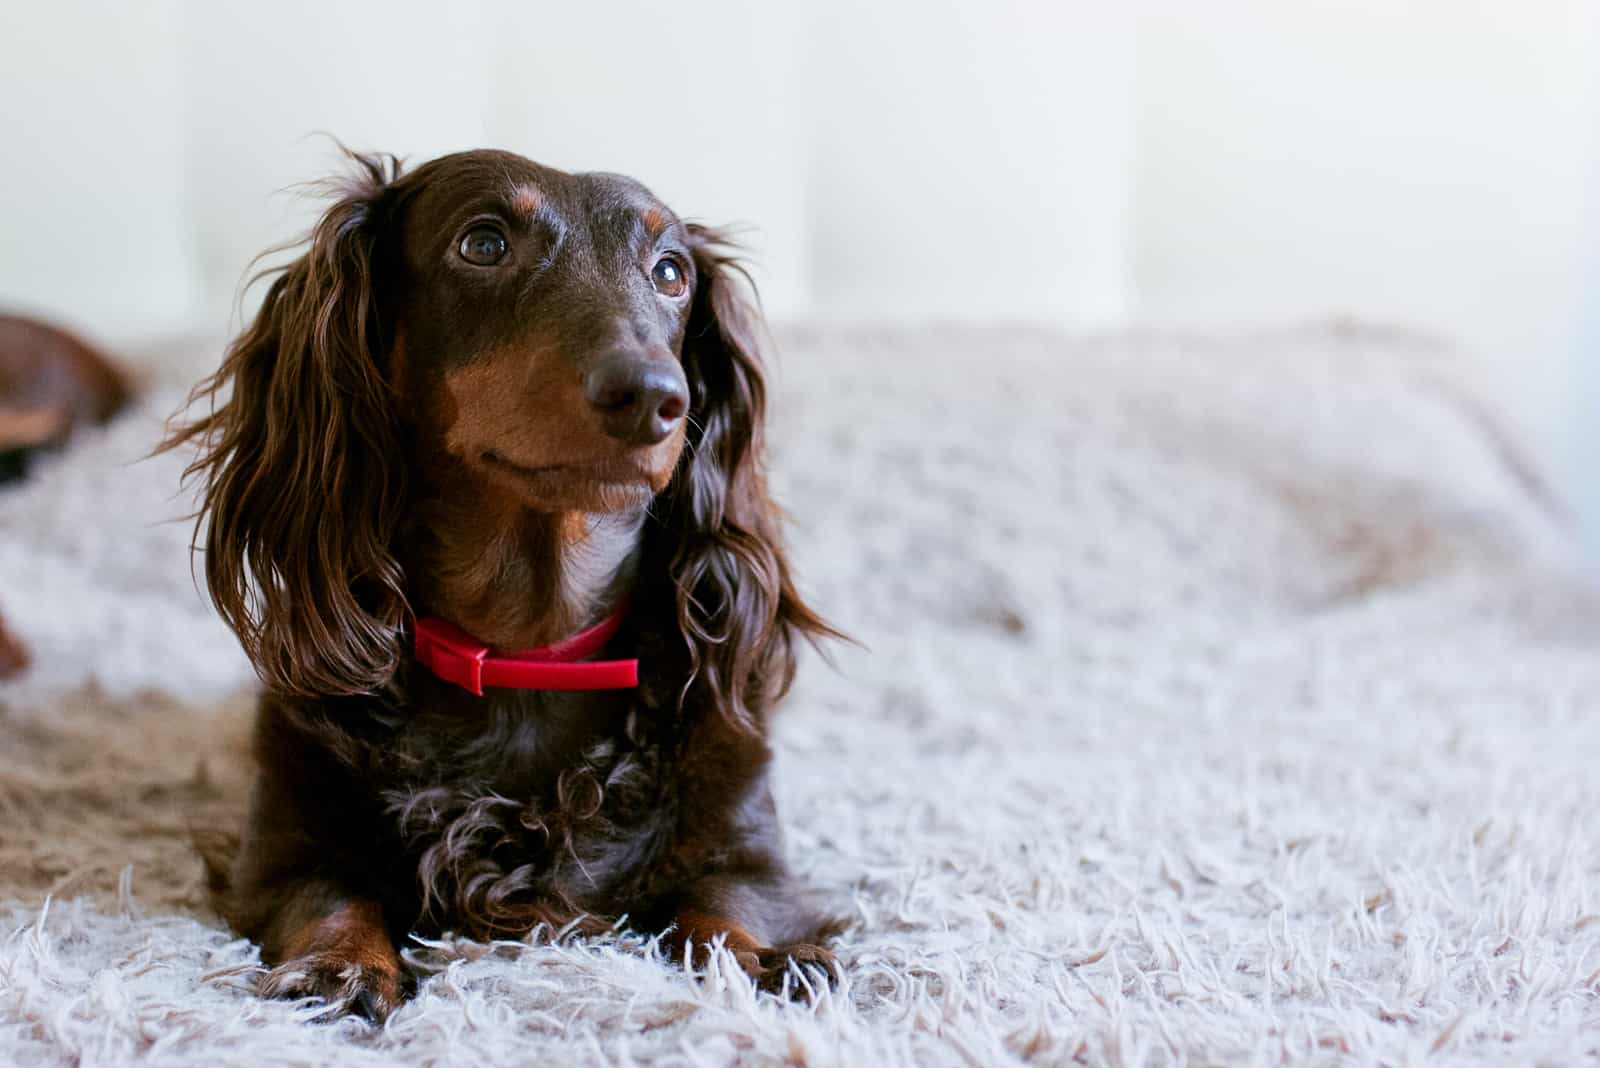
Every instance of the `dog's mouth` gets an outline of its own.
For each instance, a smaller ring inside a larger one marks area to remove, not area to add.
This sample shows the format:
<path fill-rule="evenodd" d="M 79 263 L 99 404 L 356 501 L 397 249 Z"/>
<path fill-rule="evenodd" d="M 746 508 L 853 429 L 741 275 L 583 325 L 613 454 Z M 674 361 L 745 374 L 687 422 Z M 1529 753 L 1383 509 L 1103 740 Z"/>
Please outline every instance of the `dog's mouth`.
<path fill-rule="evenodd" d="M 651 473 L 637 464 L 621 460 L 610 460 L 530 465 L 513 460 L 494 450 L 489 450 L 482 454 L 483 462 L 489 467 L 529 480 L 544 480 L 559 478 L 607 483 L 650 482 Z"/>
<path fill-rule="evenodd" d="M 589 461 L 579 461 L 544 464 L 528 464 L 514 460 L 495 450 L 488 450 L 481 454 L 481 465 L 503 482 L 513 484 L 528 497 L 557 506 L 575 506 L 582 500 L 592 500 L 588 507 L 607 511 L 648 500 L 660 489 L 655 473 L 638 462 L 622 457 Z"/>

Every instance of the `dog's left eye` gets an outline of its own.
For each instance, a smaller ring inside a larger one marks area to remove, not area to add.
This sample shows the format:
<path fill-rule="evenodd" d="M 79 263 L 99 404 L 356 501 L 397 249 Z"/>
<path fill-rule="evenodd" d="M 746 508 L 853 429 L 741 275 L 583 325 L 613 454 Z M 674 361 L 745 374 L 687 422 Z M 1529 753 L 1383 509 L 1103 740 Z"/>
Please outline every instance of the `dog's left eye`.
<path fill-rule="evenodd" d="M 676 298 L 683 295 L 687 288 L 687 278 L 681 262 L 675 256 L 666 256 L 658 261 L 651 272 L 652 281 L 657 291 L 665 296 Z"/>
<path fill-rule="evenodd" d="M 503 259 L 508 250 L 508 241 L 498 229 L 488 226 L 480 226 L 472 229 L 463 237 L 459 247 L 460 256 L 468 262 L 480 266 L 491 266 Z"/>

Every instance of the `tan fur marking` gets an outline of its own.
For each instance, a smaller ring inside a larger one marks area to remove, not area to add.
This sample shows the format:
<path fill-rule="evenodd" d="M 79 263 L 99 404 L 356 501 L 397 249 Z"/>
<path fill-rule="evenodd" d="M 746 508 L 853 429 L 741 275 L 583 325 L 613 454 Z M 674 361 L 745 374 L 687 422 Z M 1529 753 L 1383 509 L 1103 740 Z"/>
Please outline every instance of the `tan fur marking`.
<path fill-rule="evenodd" d="M 290 960 L 309 956 L 332 957 L 364 969 L 389 974 L 398 974 L 399 962 L 378 903 L 366 900 L 353 900 L 342 905 L 327 915 L 306 923 L 286 937 L 283 948 L 284 958 Z"/>
<path fill-rule="evenodd" d="M 580 546 L 589 538 L 590 532 L 589 519 L 584 513 L 570 512 L 559 517 L 559 537 L 564 548 Z"/>
<path fill-rule="evenodd" d="M 538 188 L 530 184 L 522 184 L 515 187 L 512 194 L 511 201 L 513 208 L 525 218 L 532 219 L 538 212 L 542 203 L 542 195 Z"/>
<path fill-rule="evenodd" d="M 680 959 L 687 959 L 691 951 L 696 959 L 687 961 L 692 964 L 702 962 L 709 954 L 713 943 L 720 938 L 726 948 L 748 968 L 745 958 L 758 952 L 762 948 L 743 928 L 730 920 L 691 909 L 683 909 L 676 915 L 673 929 L 667 937 L 668 945 Z"/>
<path fill-rule="evenodd" d="M 573 459 L 568 442 L 587 439 L 598 441 L 598 432 L 586 425 L 587 404 L 579 377 L 552 351 L 510 351 L 494 354 L 447 374 L 445 388 L 454 404 L 454 417 L 445 432 L 445 443 L 453 454 L 468 460 L 476 459 L 472 452 L 488 447 L 530 466 Z"/>

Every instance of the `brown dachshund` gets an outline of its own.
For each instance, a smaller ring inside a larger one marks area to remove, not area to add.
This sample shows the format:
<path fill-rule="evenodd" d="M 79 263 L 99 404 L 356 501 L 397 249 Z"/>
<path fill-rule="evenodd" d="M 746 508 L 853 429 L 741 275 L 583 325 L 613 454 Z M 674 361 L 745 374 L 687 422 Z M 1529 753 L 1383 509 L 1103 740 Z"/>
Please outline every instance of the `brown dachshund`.
<path fill-rule="evenodd" d="M 265 682 L 254 739 L 260 772 L 237 855 L 209 858 L 220 911 L 263 950 L 265 994 L 326 998 L 331 1012 L 387 1017 L 408 990 L 396 945 L 410 932 L 515 938 L 541 926 L 658 931 L 680 959 L 718 941 L 764 986 L 792 990 L 811 967 L 832 977 L 831 922 L 787 874 L 769 778 L 768 717 L 794 676 L 797 641 L 834 634 L 796 593 L 762 466 L 763 384 L 759 325 L 726 242 L 714 231 L 684 222 L 636 181 L 611 174 L 566 174 L 501 151 L 447 155 L 405 174 L 394 157 L 355 156 L 359 177 L 340 185 L 301 257 L 275 274 L 258 315 L 197 393 L 210 413 L 173 431 L 167 444 L 197 443 L 207 585 Z"/>
<path fill-rule="evenodd" d="M 99 351 L 61 329 L 27 318 L 0 314 L 0 483 L 23 477 L 29 459 L 36 451 L 62 444 L 75 427 L 103 422 L 120 410 L 131 394 L 124 375 Z M 26 648 L 0 621 L 0 679 L 20 671 L 29 663 Z"/>

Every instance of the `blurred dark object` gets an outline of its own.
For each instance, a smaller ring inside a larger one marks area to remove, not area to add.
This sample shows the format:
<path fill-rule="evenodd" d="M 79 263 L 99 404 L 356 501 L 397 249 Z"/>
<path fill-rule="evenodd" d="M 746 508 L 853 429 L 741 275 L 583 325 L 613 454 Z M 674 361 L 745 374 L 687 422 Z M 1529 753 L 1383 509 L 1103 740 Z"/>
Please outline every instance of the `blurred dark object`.
<path fill-rule="evenodd" d="M 0 679 L 16 674 L 28 666 L 29 659 L 27 649 L 6 627 L 4 620 L 0 617 Z"/>
<path fill-rule="evenodd" d="M 23 477 L 33 452 L 62 444 L 76 427 L 105 422 L 126 403 L 132 392 L 127 378 L 101 353 L 79 339 L 53 326 L 21 317 L 0 315 L 0 484 Z M 15 674 L 26 668 L 29 658 L 25 647 L 0 620 L 0 679 Z"/>
<path fill-rule="evenodd" d="M 106 421 L 126 403 L 132 393 L 128 380 L 105 356 L 83 341 L 55 327 L 23 317 L 0 315 L 0 483 L 23 476 L 30 453 L 63 443 L 74 428 Z"/>

